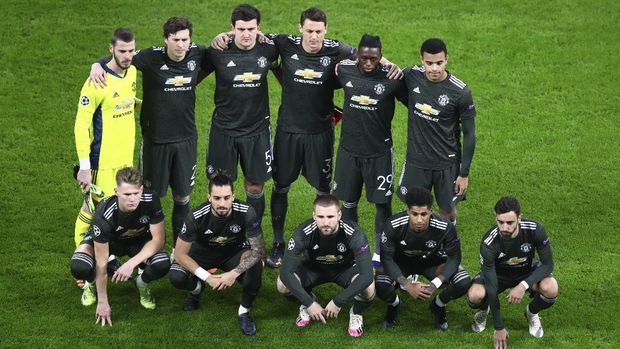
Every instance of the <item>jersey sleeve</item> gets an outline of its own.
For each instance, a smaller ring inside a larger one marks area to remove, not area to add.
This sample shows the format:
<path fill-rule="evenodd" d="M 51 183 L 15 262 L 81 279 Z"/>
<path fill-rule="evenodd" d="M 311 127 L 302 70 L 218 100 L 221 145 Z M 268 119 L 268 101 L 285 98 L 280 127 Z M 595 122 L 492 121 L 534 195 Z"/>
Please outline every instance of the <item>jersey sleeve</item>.
<path fill-rule="evenodd" d="M 100 202 L 96 209 L 94 216 L 93 223 L 90 225 L 88 233 L 92 235 L 94 241 L 98 243 L 108 243 L 110 240 L 110 236 L 112 232 L 112 228 L 109 222 L 105 219 L 103 215 L 107 208 L 107 200 Z"/>
<path fill-rule="evenodd" d="M 197 227 L 193 212 L 190 212 L 186 217 L 178 237 L 184 241 L 190 243 L 194 242 L 196 239 L 197 231 Z"/>
<path fill-rule="evenodd" d="M 456 231 L 456 229 L 453 224 L 449 224 L 447 232 L 445 237 L 443 241 L 443 248 L 448 258 L 442 273 L 443 280 L 448 281 L 453 274 L 457 271 L 462 259 L 460 239 Z"/>
<path fill-rule="evenodd" d="M 340 61 L 344 59 L 348 59 L 355 60 L 356 58 L 357 49 L 345 43 L 341 42 L 339 42 L 339 50 L 338 61 Z"/>
<path fill-rule="evenodd" d="M 149 55 L 149 52 L 152 52 L 152 48 L 148 48 L 150 49 L 138 50 L 136 52 L 133 58 L 132 63 L 136 68 L 137 69 L 141 71 L 147 67 L 147 63 Z"/>
<path fill-rule="evenodd" d="M 303 262 L 307 260 L 308 256 L 305 250 L 304 241 L 304 232 L 300 226 L 293 234 L 288 243 L 284 255 L 283 261 L 280 272 L 280 278 L 282 282 L 297 299 L 305 306 L 310 306 L 314 301 L 313 297 L 303 289 L 301 283 L 294 274 L 303 263 Z"/>
<path fill-rule="evenodd" d="M 247 238 L 253 238 L 263 233 L 260 227 L 260 223 L 258 218 L 253 207 L 248 205 L 248 209 L 245 215 L 245 230 Z"/>
<path fill-rule="evenodd" d="M 88 159 L 90 155 L 90 146 L 92 139 L 93 124 L 92 124 L 93 116 L 103 101 L 103 93 L 104 89 L 100 88 L 96 89 L 92 83 L 90 87 L 86 81 L 81 90 L 81 95 L 78 102 L 76 120 L 75 119 L 74 132 L 77 154 L 79 159 Z"/>
<path fill-rule="evenodd" d="M 492 241 L 488 244 L 483 240 L 480 247 L 481 271 L 485 286 L 486 294 L 486 298 L 493 318 L 494 328 L 499 331 L 505 327 L 501 318 L 500 309 L 500 305 L 498 295 L 498 281 L 495 266 L 496 252 Z"/>
<path fill-rule="evenodd" d="M 458 103 L 459 116 L 461 120 L 471 119 L 475 118 L 476 114 L 475 106 L 472 95 L 470 89 L 466 86 L 463 91 Z"/>
<path fill-rule="evenodd" d="M 213 60 L 214 60 L 217 53 L 214 48 L 207 48 L 204 53 L 201 68 L 205 75 L 206 76 L 215 71 L 215 65 L 213 64 Z M 229 40 L 229 46 L 230 44 L 230 38 Z"/>
<path fill-rule="evenodd" d="M 372 257 L 370 251 L 369 244 L 363 232 L 359 226 L 357 226 L 349 243 L 349 249 L 354 252 L 355 263 L 359 270 L 359 274 L 351 284 L 337 295 L 333 299 L 335 305 L 341 307 L 350 299 L 360 293 L 372 283 L 373 277 Z"/>
<path fill-rule="evenodd" d="M 541 265 L 534 270 L 527 279 L 523 280 L 530 286 L 537 283 L 552 273 L 554 267 L 554 263 L 552 254 L 550 241 L 542 224 L 537 223 L 533 241 L 538 254 Z"/>
<path fill-rule="evenodd" d="M 149 211 L 150 220 L 149 224 L 153 224 L 151 225 L 157 224 L 163 221 L 164 219 L 164 215 L 163 210 L 161 206 L 160 199 L 158 195 L 153 195 L 150 207 L 150 213 Z"/>
<path fill-rule="evenodd" d="M 400 276 L 404 276 L 401 269 L 398 265 L 394 260 L 394 256 L 396 249 L 396 231 L 392 227 L 390 221 L 388 220 L 385 225 L 383 231 L 381 235 L 381 246 L 380 244 L 381 253 L 380 257 L 381 259 L 381 263 L 387 275 L 393 280 L 397 280 Z"/>

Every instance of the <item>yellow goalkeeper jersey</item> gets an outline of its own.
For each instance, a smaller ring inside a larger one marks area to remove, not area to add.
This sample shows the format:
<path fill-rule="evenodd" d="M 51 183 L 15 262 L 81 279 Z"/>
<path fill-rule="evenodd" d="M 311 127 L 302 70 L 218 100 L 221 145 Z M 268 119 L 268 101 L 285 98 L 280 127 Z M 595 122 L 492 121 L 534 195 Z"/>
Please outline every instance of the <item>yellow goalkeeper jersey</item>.
<path fill-rule="evenodd" d="M 106 66 L 103 67 L 107 72 L 107 86 L 103 88 L 99 87 L 95 88 L 92 82 L 89 87 L 87 80 L 82 87 L 74 129 L 77 153 L 79 159 L 90 159 L 90 165 L 92 169 L 110 169 L 133 164 L 133 156 L 135 141 L 135 124 L 134 107 L 136 100 L 136 68 L 132 65 L 127 70 L 124 76 L 120 76 Z"/>

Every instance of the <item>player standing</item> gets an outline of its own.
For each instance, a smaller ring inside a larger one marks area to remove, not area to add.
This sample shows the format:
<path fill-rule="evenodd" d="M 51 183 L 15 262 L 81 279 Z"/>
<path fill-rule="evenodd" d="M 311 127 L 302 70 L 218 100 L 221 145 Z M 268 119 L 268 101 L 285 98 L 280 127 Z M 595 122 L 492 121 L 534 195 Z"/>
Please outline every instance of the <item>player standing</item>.
<path fill-rule="evenodd" d="M 271 176 L 273 159 L 270 126 L 269 95 L 267 73 L 277 59 L 277 51 L 272 41 L 259 43 L 256 38 L 260 28 L 260 12 L 255 7 L 245 4 L 236 7 L 232 12 L 231 24 L 234 37 L 228 41 L 229 50 L 208 49 L 203 68 L 206 74 L 215 71 L 216 77 L 214 107 L 207 154 L 207 176 L 211 176 L 217 168 L 225 169 L 235 182 L 237 175 L 237 165 L 239 161 L 244 172 L 247 201 L 255 210 L 260 223 L 265 209 L 264 184 Z"/>
<path fill-rule="evenodd" d="M 197 133 L 195 122 L 195 88 L 198 82 L 198 73 L 202 64 L 206 49 L 191 42 L 194 25 L 185 17 L 170 17 L 163 26 L 163 34 L 165 46 L 148 48 L 137 53 L 133 60 L 133 64 L 143 74 L 143 104 L 140 117 L 142 132 L 142 164 L 146 186 L 155 190 L 160 197 L 164 197 L 170 185 L 174 204 L 172 213 L 173 245 L 183 224 L 183 220 L 189 211 L 189 199 L 196 177 Z M 91 69 L 91 79 L 100 84 L 105 84 L 105 76 L 96 62 Z"/>
<path fill-rule="evenodd" d="M 381 42 L 378 36 L 363 34 L 357 52 L 357 61 L 343 60 L 336 68 L 337 80 L 344 90 L 344 100 L 342 126 L 333 189 L 334 195 L 343 201 L 343 218 L 358 222 L 357 206 L 365 183 L 367 200 L 376 205 L 375 224 L 375 252 L 372 263 L 379 263 L 380 236 L 386 219 L 392 214 L 391 201 L 393 192 L 394 164 L 391 125 L 395 109 L 395 97 L 406 103 L 406 92 L 403 81 L 388 78 L 389 67 L 380 63 L 382 57 Z"/>
<path fill-rule="evenodd" d="M 440 209 L 440 214 L 456 224 L 456 203 L 464 198 L 468 187 L 468 177 L 475 146 L 475 121 L 476 111 L 470 90 L 465 83 L 446 70 L 448 59 L 448 52 L 445 44 L 442 40 L 433 38 L 425 41 L 422 45 L 420 51 L 422 65 L 403 70 L 408 93 L 408 106 L 409 112 L 407 153 L 399 185 L 399 196 L 403 199 L 408 188 L 416 186 L 433 189 Z M 462 129 L 463 136 L 462 155 L 461 150 L 459 129 Z"/>
<path fill-rule="evenodd" d="M 136 91 L 136 69 L 131 65 L 135 49 L 135 37 L 133 32 L 126 28 L 119 28 L 114 31 L 109 47 L 112 58 L 102 66 L 110 75 L 108 86 L 102 89 L 97 89 L 85 82 L 82 88 L 74 129 L 77 152 L 79 160 L 79 168 L 76 178 L 87 197 L 82 206 L 76 221 L 74 239 L 77 247 L 93 221 L 92 210 L 87 203 L 90 197 L 97 201 L 114 193 L 116 172 L 121 168 L 133 165 L 133 155 L 135 140 L 135 121 L 134 110 Z M 100 191 L 99 196 L 90 191 L 91 184 L 96 186 Z"/>
<path fill-rule="evenodd" d="M 264 242 L 258 219 L 252 207 L 235 199 L 232 179 L 216 170 L 210 180 L 208 201 L 195 208 L 187 217 L 177 243 L 175 263 L 171 266 L 170 281 L 176 288 L 188 290 L 189 294 L 184 305 L 184 310 L 191 311 L 198 309 L 200 296 L 205 283 L 215 290 L 223 290 L 233 285 L 236 279 L 243 288 L 238 314 L 242 333 L 251 337 L 257 331 L 249 310 L 262 284 L 262 264 L 261 259 L 264 253 Z M 223 270 L 222 274 L 212 275 L 208 271 L 211 267 Z"/>
<path fill-rule="evenodd" d="M 139 171 L 133 168 L 123 168 L 116 173 L 115 195 L 108 197 L 99 204 L 96 210 L 93 222 L 86 236 L 76 250 L 71 261 L 71 272 L 75 278 L 86 280 L 81 300 L 84 306 L 89 306 L 97 302 L 96 314 L 98 323 L 112 325 L 107 290 L 107 265 L 109 254 L 131 257 L 112 274 L 112 282 L 122 282 L 130 280 L 134 269 L 139 266 L 144 271 L 135 278 L 135 284 L 139 291 L 141 305 L 147 309 L 154 309 L 156 304 L 148 284 L 152 281 L 165 276 L 171 266 L 169 256 L 164 250 L 165 244 L 164 218 L 158 196 L 151 191 L 143 190 L 142 177 Z"/>
<path fill-rule="evenodd" d="M 360 337 L 363 333 L 363 320 L 362 313 L 370 304 L 375 295 L 375 290 L 372 278 L 373 273 L 368 243 L 362 230 L 355 222 L 341 220 L 342 216 L 337 198 L 331 195 L 323 195 L 314 200 L 313 218 L 301 224 L 294 232 L 289 242 L 277 283 L 277 289 L 288 298 L 294 298 L 300 302 L 299 316 L 295 322 L 298 327 L 308 326 L 312 320 L 325 322 L 329 318 L 336 318 L 341 308 L 349 299 L 355 298 L 349 313 L 350 318 L 348 332 L 352 337 Z M 312 287 L 333 281 L 344 289 L 323 308 L 313 296 Z"/>
<path fill-rule="evenodd" d="M 507 297 L 509 303 L 516 304 L 521 302 L 528 289 L 533 298 L 523 311 L 529 325 L 529 334 L 540 339 L 544 334 L 538 313 L 554 304 L 558 294 L 558 284 L 552 273 L 554 265 L 550 241 L 542 224 L 522 217 L 519 200 L 512 197 L 503 197 L 495 204 L 496 224 L 484 236 L 480 245 L 481 272 L 474 279 L 468 294 L 468 301 L 472 307 L 480 309 L 475 315 L 471 326 L 474 332 L 484 331 L 489 308 L 493 317 L 494 329 L 494 348 L 506 349 L 508 333 L 501 318 L 498 295 L 507 289 L 512 288 Z"/>

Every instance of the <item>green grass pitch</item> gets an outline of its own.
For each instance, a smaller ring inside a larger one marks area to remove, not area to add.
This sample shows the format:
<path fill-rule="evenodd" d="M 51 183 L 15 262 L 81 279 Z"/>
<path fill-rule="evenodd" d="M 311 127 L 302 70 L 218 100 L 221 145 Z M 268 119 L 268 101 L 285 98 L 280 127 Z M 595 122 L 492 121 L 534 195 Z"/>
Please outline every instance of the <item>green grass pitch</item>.
<path fill-rule="evenodd" d="M 557 305 L 541 314 L 546 336 L 539 340 L 529 336 L 521 305 L 513 306 L 502 300 L 502 309 L 512 348 L 619 348 L 620 240 L 617 226 L 620 198 L 619 58 L 620 4 L 611 0 L 525 1 L 342 1 L 292 2 L 276 0 L 253 3 L 262 11 L 263 32 L 296 33 L 300 11 L 315 4 L 326 11 L 329 21 L 328 36 L 356 45 L 363 32 L 381 35 L 385 56 L 402 67 L 418 63 L 419 44 L 428 37 L 442 37 L 449 47 L 449 69 L 470 85 L 477 107 L 477 147 L 471 171 L 469 199 L 460 205 L 458 227 L 463 245 L 463 265 L 473 274 L 477 273 L 479 238 L 494 222 L 492 207 L 500 196 L 510 194 L 520 198 L 525 216 L 544 222 L 552 241 L 560 290 Z M 377 300 L 365 314 L 365 335 L 355 340 L 346 335 L 348 304 L 338 319 L 299 331 L 295 326 L 296 306 L 283 299 L 275 289 L 276 270 L 265 270 L 262 289 L 252 311 L 259 331 L 253 339 L 242 336 L 236 317 L 240 287 L 223 293 L 205 292 L 200 310 L 189 315 L 180 310 L 186 293 L 174 289 L 166 278 L 152 284 L 158 304 L 156 311 L 146 311 L 139 306 L 137 291 L 128 284 L 109 286 L 114 327 L 95 327 L 94 307 L 85 308 L 79 303 L 80 292 L 72 283 L 68 265 L 73 249 L 73 227 L 81 197 L 69 169 L 76 160 L 72 128 L 80 89 L 92 62 L 107 52 L 107 43 L 114 28 L 127 25 L 136 31 L 138 48 L 162 44 L 162 24 L 170 15 L 188 16 L 194 23 L 194 41 L 207 44 L 215 34 L 229 29 L 230 12 L 236 3 L 226 1 L 140 2 L 22 1 L 3 1 L 0 59 L 0 347 L 30 348 L 217 347 L 354 347 L 487 348 L 492 346 L 492 329 L 476 335 L 469 328 L 473 312 L 461 298 L 448 307 L 449 332 L 437 333 L 426 303 L 406 298 L 397 330 L 386 331 L 381 326 L 385 306 Z M 196 112 L 199 131 L 198 180 L 192 198 L 193 206 L 206 199 L 205 149 L 213 103 L 213 77 L 209 78 L 198 87 Z M 304 180 L 298 180 L 291 191 L 286 234 L 310 214 L 313 194 Z M 405 156 L 406 109 L 399 105 L 393 124 L 398 175 Z M 374 207 L 362 200 L 360 207 L 361 224 L 372 241 Z M 270 77 L 272 122 L 274 126 L 281 89 Z M 338 289 L 329 285 L 315 289 L 325 303 Z M 267 210 L 263 224 L 268 247 L 273 239 Z M 169 197 L 163 202 L 169 218 L 171 205 Z M 404 206 L 394 199 L 394 213 Z M 342 104 L 342 93 L 337 93 L 336 104 Z M 236 191 L 244 198 L 240 181 Z"/>

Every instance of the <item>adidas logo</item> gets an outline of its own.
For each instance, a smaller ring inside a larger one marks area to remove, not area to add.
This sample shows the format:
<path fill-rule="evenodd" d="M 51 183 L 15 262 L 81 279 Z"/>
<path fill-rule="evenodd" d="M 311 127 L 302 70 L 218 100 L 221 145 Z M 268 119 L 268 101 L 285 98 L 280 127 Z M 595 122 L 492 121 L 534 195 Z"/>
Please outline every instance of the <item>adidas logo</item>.
<path fill-rule="evenodd" d="M 290 57 L 292 58 L 290 59 L 299 60 L 298 55 L 297 54 L 294 54 Z"/>
<path fill-rule="evenodd" d="M 161 70 L 169 70 L 169 69 L 166 64 L 165 64 L 161 66 L 160 69 Z"/>
<path fill-rule="evenodd" d="M 313 248 L 313 250 L 315 250 L 319 249 L 319 245 L 317 243 Z"/>
<path fill-rule="evenodd" d="M 120 97 L 119 96 L 118 92 L 115 91 L 113 95 L 113 99 L 114 98 Z"/>
<path fill-rule="evenodd" d="M 413 93 L 414 92 L 419 94 L 420 92 L 419 87 L 417 87 L 413 89 Z"/>
<path fill-rule="evenodd" d="M 352 83 L 350 82 L 352 81 L 348 81 L 346 84 L 346 87 L 353 87 Z"/>
<path fill-rule="evenodd" d="M 227 67 L 234 67 L 237 65 L 231 60 L 227 65 Z"/>

